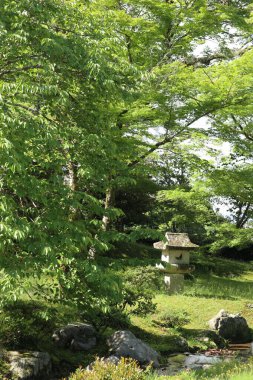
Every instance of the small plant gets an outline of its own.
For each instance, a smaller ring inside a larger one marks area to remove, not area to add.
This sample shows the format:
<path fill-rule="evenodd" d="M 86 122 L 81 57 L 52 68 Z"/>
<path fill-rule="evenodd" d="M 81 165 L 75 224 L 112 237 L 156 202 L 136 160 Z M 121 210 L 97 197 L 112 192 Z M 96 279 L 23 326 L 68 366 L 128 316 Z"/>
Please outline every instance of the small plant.
<path fill-rule="evenodd" d="M 108 363 L 98 359 L 95 362 L 92 371 L 87 370 L 79 368 L 75 373 L 70 376 L 69 380 L 130 380 L 145 380 L 149 372 L 150 374 L 150 369 L 142 370 L 138 365 L 136 361 L 129 359 L 122 358 L 118 364 Z"/>
<path fill-rule="evenodd" d="M 157 319 L 153 321 L 153 323 L 162 327 L 169 328 L 178 328 L 178 329 L 190 322 L 190 319 L 188 313 L 184 311 L 180 312 L 169 312 L 165 311 L 167 312 L 160 313 L 157 318 Z"/>

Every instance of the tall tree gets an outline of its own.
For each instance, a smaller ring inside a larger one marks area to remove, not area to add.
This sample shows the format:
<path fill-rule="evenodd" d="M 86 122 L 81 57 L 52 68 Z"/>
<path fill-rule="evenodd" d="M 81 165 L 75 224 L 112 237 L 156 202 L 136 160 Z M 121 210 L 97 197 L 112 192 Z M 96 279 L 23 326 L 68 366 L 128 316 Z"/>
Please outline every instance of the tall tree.
<path fill-rule="evenodd" d="M 1 224 L 1 244 L 2 284 L 4 289 L 18 290 L 16 280 L 26 284 L 24 278 L 34 272 L 38 279 L 43 271 L 52 279 L 46 286 L 55 290 L 57 297 L 61 297 L 63 291 L 80 280 L 77 267 L 83 268 L 83 280 L 88 282 L 86 274 L 94 268 L 85 262 L 89 246 L 104 249 L 104 243 L 96 234 L 100 230 L 103 208 L 96 194 L 105 192 L 107 179 L 116 165 L 118 172 L 121 164 L 117 154 L 120 148 L 117 143 L 119 131 L 115 126 L 118 104 L 131 92 L 130 79 L 135 73 L 129 64 L 127 48 L 122 49 L 122 35 L 118 33 L 113 13 L 104 13 L 104 8 L 97 9 L 96 4 L 66 1 L 26 1 L 16 2 L 1 0 L 0 30 L 0 75 L 1 97 L 0 101 L 1 139 Z"/>
<path fill-rule="evenodd" d="M 128 163 L 128 175 L 147 169 L 148 159 L 156 152 L 160 152 L 165 148 L 175 150 L 182 141 L 197 138 L 200 133 L 211 135 L 219 134 L 226 138 L 219 123 L 207 132 L 205 126 L 207 118 L 211 121 L 229 117 L 232 109 L 252 104 L 252 92 L 248 91 L 252 70 L 250 2 L 246 1 L 227 2 L 193 1 L 133 1 L 110 2 L 114 10 L 118 7 L 120 17 L 128 21 L 124 25 L 130 64 L 135 66 L 143 74 L 139 79 L 139 93 L 137 88 L 136 101 L 125 102 L 120 117 L 121 140 L 124 147 L 121 158 Z M 117 173 L 108 181 L 109 185 L 107 193 L 108 199 L 114 199 L 109 194 L 116 191 L 115 180 Z M 202 43 L 211 41 L 215 47 L 203 49 L 202 55 L 195 53 Z M 114 206 L 109 202 L 105 201 L 107 206 Z"/>
<path fill-rule="evenodd" d="M 168 146 L 173 150 L 184 141 L 197 136 L 200 132 L 195 123 L 205 116 L 215 121 L 215 133 L 224 135 L 226 120 L 239 117 L 239 107 L 252 105 L 252 92 L 248 90 L 252 83 L 252 66 L 250 1 L 213 2 L 204 0 L 193 1 L 109 0 L 72 1 L 68 0 L 18 1 L 0 0 L 0 85 L 1 89 L 0 108 L 1 133 L 0 137 L 1 195 L 1 259 L 4 270 L 2 280 L 14 279 L 9 263 L 24 276 L 34 270 L 38 274 L 45 270 L 54 278 L 59 295 L 69 286 L 80 296 L 80 268 L 91 272 L 93 266 L 86 260 L 90 247 L 96 250 L 105 249 L 113 234 L 109 231 L 110 221 L 121 214 L 114 206 L 115 193 L 141 175 L 149 175 L 153 154 Z M 198 58 L 194 52 L 197 46 L 211 39 L 216 41 L 216 51 L 206 51 Z M 240 46 L 236 50 L 227 42 L 228 38 Z"/>

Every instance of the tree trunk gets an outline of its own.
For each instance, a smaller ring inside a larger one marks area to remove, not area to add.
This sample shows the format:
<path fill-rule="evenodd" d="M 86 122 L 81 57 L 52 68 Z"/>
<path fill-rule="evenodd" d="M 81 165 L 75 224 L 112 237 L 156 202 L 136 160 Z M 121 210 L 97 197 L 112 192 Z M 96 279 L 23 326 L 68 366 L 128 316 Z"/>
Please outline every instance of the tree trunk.
<path fill-rule="evenodd" d="M 106 213 L 106 211 L 107 209 L 114 206 L 115 202 L 115 190 L 112 188 L 108 188 L 106 191 L 105 206 L 104 208 Z M 110 230 L 112 222 L 111 223 L 111 219 L 108 215 L 104 215 L 102 219 L 102 228 L 105 232 L 106 231 Z M 91 246 L 88 252 L 88 258 L 92 260 L 94 260 L 96 256 L 96 248 L 93 246 Z"/>
<path fill-rule="evenodd" d="M 105 207 L 105 211 L 110 208 L 115 206 L 115 190 L 111 187 L 106 190 Z M 102 223 L 103 229 L 104 231 L 108 231 L 111 227 L 111 219 L 108 215 L 104 215 L 102 219 Z"/>
<path fill-rule="evenodd" d="M 239 204 L 239 209 L 237 214 L 236 223 L 236 228 L 238 228 L 239 229 L 244 227 L 249 218 L 248 216 L 248 212 L 250 208 L 250 203 L 243 203 Z"/>

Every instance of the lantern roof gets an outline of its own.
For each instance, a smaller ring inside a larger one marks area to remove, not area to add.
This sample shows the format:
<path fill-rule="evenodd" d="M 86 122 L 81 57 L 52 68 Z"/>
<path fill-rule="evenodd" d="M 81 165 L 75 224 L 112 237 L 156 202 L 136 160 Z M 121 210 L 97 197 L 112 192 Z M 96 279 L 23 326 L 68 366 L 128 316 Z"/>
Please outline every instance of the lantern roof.
<path fill-rule="evenodd" d="M 188 249 L 190 250 L 199 247 L 199 246 L 191 242 L 187 233 L 177 233 L 167 232 L 165 235 L 165 239 L 162 241 L 155 243 L 154 244 L 154 248 L 161 249 L 159 250 L 164 250 L 168 248 L 183 249 Z"/>

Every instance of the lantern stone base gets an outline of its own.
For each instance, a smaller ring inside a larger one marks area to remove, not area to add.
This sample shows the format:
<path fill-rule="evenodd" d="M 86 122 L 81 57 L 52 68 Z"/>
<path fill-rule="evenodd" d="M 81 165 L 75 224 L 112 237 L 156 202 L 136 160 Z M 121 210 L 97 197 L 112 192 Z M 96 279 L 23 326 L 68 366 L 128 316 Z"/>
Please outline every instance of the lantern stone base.
<path fill-rule="evenodd" d="M 184 287 L 184 275 L 182 274 L 171 274 L 169 275 L 165 275 L 164 279 L 168 292 L 172 294 L 174 293 L 178 293 L 182 291 Z"/>

